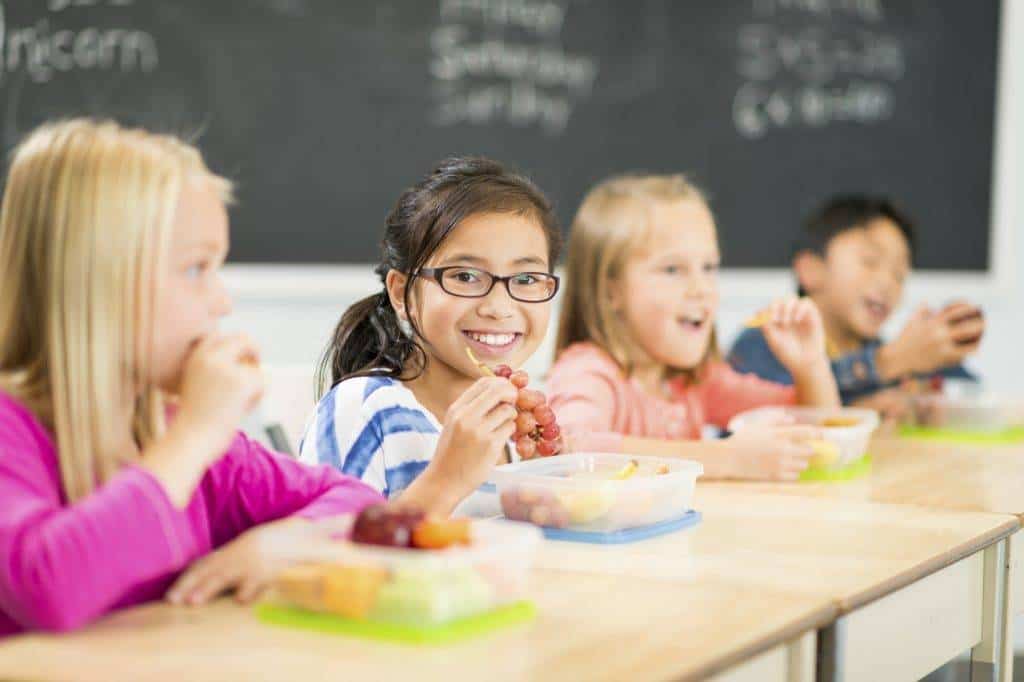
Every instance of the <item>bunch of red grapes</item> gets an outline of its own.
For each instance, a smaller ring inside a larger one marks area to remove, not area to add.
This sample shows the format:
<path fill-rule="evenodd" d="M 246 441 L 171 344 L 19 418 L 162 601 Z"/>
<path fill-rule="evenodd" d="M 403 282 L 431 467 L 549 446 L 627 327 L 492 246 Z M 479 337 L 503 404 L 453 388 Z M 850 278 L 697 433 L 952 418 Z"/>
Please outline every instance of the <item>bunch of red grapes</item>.
<path fill-rule="evenodd" d="M 554 412 L 548 404 L 545 395 L 540 391 L 528 389 L 529 377 L 527 373 L 521 370 L 513 371 L 508 365 L 500 365 L 493 370 L 495 375 L 508 379 L 519 389 L 516 405 L 518 413 L 516 420 L 515 442 L 517 451 L 522 459 L 528 460 L 538 456 L 546 457 L 555 455 L 562 451 L 564 445 Z"/>

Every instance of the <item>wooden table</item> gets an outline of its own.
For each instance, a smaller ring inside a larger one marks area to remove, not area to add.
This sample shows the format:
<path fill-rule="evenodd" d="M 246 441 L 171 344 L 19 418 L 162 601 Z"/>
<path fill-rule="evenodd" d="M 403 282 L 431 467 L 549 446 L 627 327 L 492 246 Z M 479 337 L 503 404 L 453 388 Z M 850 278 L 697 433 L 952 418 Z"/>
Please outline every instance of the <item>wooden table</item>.
<path fill-rule="evenodd" d="M 885 502 L 869 492 L 873 485 L 887 486 L 884 460 L 871 479 L 841 486 L 700 484 L 696 502 L 705 519 L 694 529 L 633 545 L 610 547 L 545 542 L 535 572 L 535 596 L 541 613 L 534 624 L 444 648 L 412 648 L 271 627 L 257 622 L 248 611 L 225 602 L 198 611 L 155 605 L 126 611 L 78 633 L 60 637 L 29 635 L 0 642 L 0 678 L 93 679 L 410 679 L 609 679 L 698 679 L 805 682 L 817 678 L 861 680 L 914 679 L 971 646 L 979 658 L 999 662 L 1006 636 L 1002 594 L 1007 537 L 1020 526 L 1016 517 Z M 921 495 L 935 492 L 923 485 Z"/>
<path fill-rule="evenodd" d="M 440 647 L 399 646 L 271 626 L 258 622 L 249 611 L 225 600 L 206 608 L 192 609 L 156 604 L 119 613 L 77 633 L 60 636 L 27 635 L 0 642 L 0 679 L 131 680 L 402 680 L 632 680 L 703 679 L 720 672 L 719 680 L 811 682 L 814 678 L 815 630 L 833 621 L 836 609 L 827 598 L 744 585 L 728 580 L 639 581 L 617 576 L 537 570 L 534 579 L 539 615 L 534 623 L 464 643 Z"/>
<path fill-rule="evenodd" d="M 876 681 L 917 679 L 967 649 L 1000 651 L 1002 633 L 999 558 L 1007 537 L 1019 527 L 1012 516 L 931 510 L 913 506 L 746 492 L 729 484 L 699 484 L 695 506 L 704 513 L 704 522 L 693 530 L 640 543 L 623 552 L 616 548 L 550 542 L 541 557 L 542 566 L 623 575 L 636 579 L 725 580 L 830 599 L 846 617 L 824 629 L 820 634 L 821 677 Z"/>
<path fill-rule="evenodd" d="M 934 509 L 988 512 L 1011 515 L 1024 523 L 1024 446 L 993 445 L 989 446 L 948 445 L 891 438 L 880 438 L 873 441 L 870 448 L 874 462 L 870 475 L 853 481 L 793 484 L 730 484 L 739 491 L 835 500 L 864 501 L 905 504 Z M 1024 612 L 1024 533 L 1015 533 L 1009 540 L 994 547 L 989 558 L 1004 574 L 1005 594 L 998 595 L 1003 599 L 1000 630 L 1005 644 L 999 653 L 981 650 L 974 651 L 973 671 L 976 678 L 1010 679 L 1012 673 L 1013 653 L 1012 616 Z M 838 623 L 840 630 L 845 620 L 841 618 Z"/>

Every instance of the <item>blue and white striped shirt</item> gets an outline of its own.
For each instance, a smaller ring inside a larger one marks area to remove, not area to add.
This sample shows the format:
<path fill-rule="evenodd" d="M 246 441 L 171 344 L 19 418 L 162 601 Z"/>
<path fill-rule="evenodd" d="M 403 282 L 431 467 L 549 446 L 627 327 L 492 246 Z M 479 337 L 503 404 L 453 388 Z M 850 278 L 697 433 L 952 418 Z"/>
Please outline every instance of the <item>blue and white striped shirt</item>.
<path fill-rule="evenodd" d="M 358 478 L 388 497 L 398 496 L 428 465 L 437 447 L 441 426 L 433 415 L 417 401 L 413 393 L 398 380 L 381 376 L 349 378 L 334 387 L 321 399 L 302 439 L 299 459 L 310 464 L 327 464 L 344 473 Z"/>

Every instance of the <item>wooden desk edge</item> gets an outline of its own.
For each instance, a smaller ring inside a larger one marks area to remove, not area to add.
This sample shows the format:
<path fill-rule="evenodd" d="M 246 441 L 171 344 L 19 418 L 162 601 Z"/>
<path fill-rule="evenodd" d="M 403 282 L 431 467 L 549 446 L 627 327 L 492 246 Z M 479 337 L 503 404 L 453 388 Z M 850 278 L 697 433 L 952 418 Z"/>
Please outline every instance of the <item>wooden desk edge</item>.
<path fill-rule="evenodd" d="M 954 548 L 951 553 L 938 556 L 901 573 L 880 584 L 848 597 L 837 599 L 839 615 L 843 615 L 884 597 L 980 551 L 997 542 L 1008 538 L 1021 528 L 1022 520 L 1015 515 L 1001 515 L 1006 517 L 1005 522 L 983 534 Z"/>
<path fill-rule="evenodd" d="M 701 665 L 677 678 L 683 682 L 702 680 L 725 671 L 734 666 L 750 660 L 761 654 L 781 645 L 787 644 L 807 632 L 815 631 L 835 621 L 840 614 L 836 604 L 826 604 L 813 610 L 805 616 L 791 624 L 742 648 Z"/>

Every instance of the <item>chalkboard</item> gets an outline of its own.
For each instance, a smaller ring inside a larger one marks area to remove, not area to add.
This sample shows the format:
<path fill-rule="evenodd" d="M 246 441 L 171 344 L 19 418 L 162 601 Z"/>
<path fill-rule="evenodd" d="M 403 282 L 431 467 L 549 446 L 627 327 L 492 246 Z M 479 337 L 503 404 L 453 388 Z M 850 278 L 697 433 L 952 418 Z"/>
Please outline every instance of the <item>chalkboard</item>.
<path fill-rule="evenodd" d="M 213 167 L 238 181 L 240 203 L 233 211 L 233 261 L 272 263 L 349 263 L 375 261 L 382 221 L 397 195 L 444 155 L 469 153 L 493 156 L 529 173 L 553 199 L 566 225 L 588 186 L 609 174 L 634 169 L 687 173 L 709 193 L 718 221 L 727 266 L 784 266 L 799 219 L 834 191 L 878 191 L 895 197 L 920 223 L 919 267 L 982 272 L 988 268 L 992 150 L 1000 8 L 998 0 L 941 3 L 925 0 L 295 0 L 0 0 L 0 119 L 6 147 L 43 119 L 81 114 L 103 115 L 160 129 L 195 133 Z"/>

